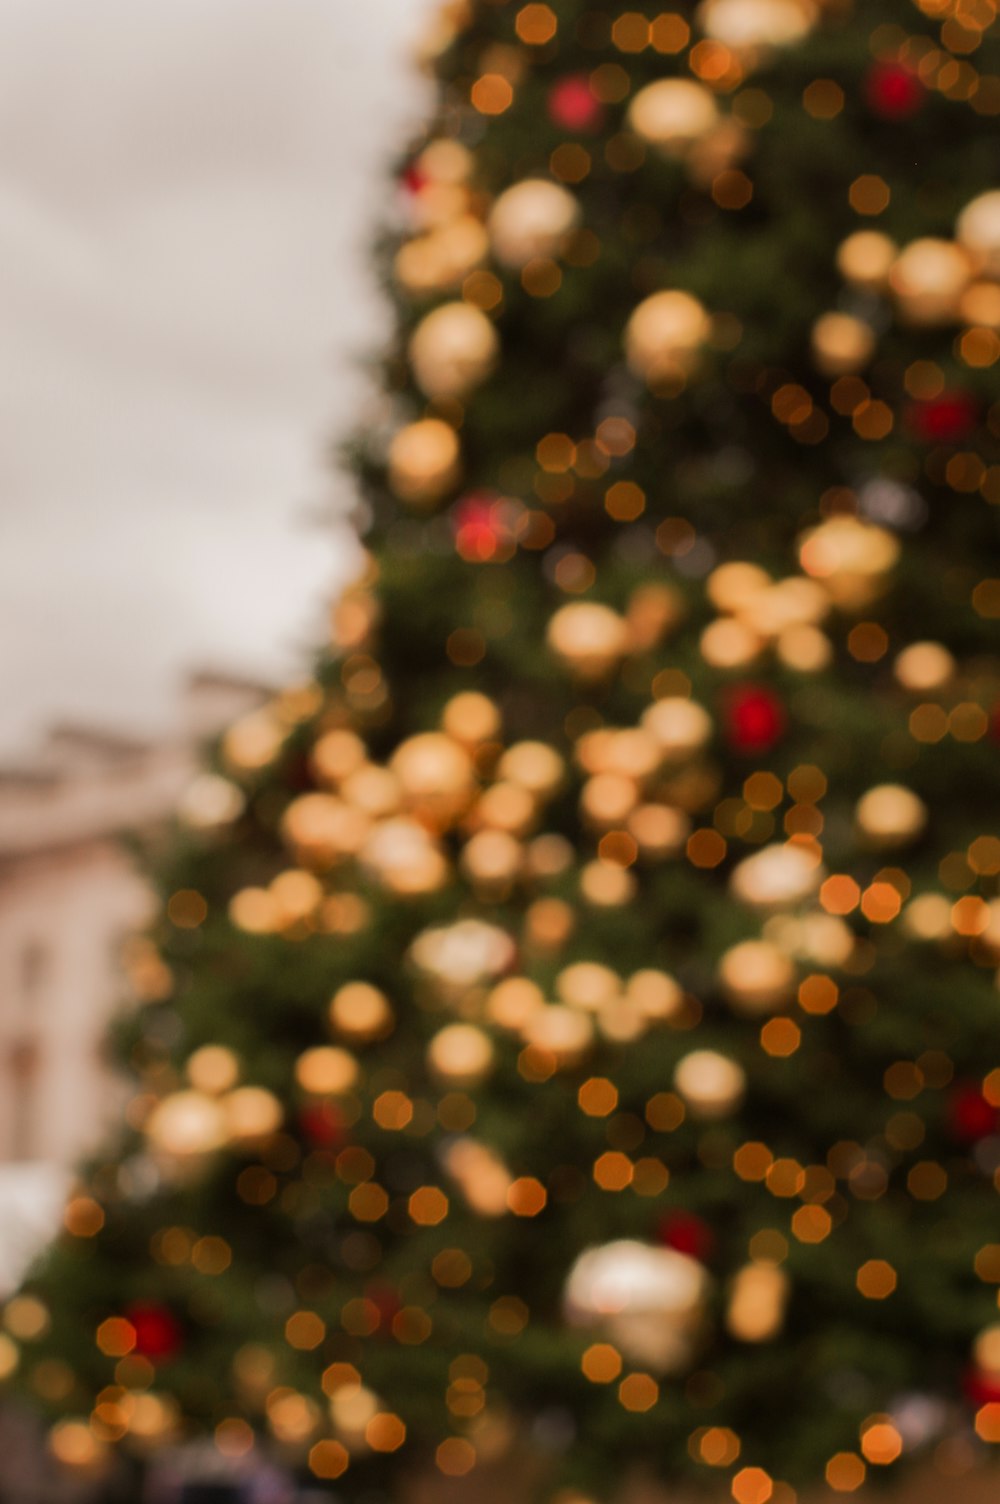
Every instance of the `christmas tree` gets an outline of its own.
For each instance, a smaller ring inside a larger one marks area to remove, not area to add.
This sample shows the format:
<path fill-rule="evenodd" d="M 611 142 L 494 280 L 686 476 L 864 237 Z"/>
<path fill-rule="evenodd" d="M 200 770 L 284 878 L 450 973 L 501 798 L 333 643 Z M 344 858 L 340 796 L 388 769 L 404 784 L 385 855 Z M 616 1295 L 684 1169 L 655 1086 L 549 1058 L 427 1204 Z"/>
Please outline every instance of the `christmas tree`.
<path fill-rule="evenodd" d="M 994 971 L 1000 955 L 996 505 L 1000 500 L 1000 195 L 995 182 L 1000 46 L 995 0 L 715 0 L 670 11 L 571 0 L 456 0 L 427 45 L 440 85 L 436 115 L 399 174 L 399 219 L 381 249 L 398 323 L 378 415 L 353 446 L 366 565 L 334 610 L 332 640 L 309 679 L 232 727 L 188 797 L 157 871 L 162 917 L 128 957 L 139 1005 L 120 1026 L 118 1054 L 136 1083 L 122 1139 L 88 1168 L 66 1210 L 64 1234 L 6 1313 L 1 1362 L 49 1414 L 54 1455 L 79 1471 L 201 1434 L 223 1459 L 272 1454 L 352 1504 L 391 1497 L 420 1470 L 473 1491 L 487 1463 L 532 1458 L 519 1497 L 609 1503 L 632 1470 L 751 1504 L 791 1504 L 803 1485 L 849 1493 L 923 1453 L 941 1465 L 1000 1441 L 1000 1051 Z"/>

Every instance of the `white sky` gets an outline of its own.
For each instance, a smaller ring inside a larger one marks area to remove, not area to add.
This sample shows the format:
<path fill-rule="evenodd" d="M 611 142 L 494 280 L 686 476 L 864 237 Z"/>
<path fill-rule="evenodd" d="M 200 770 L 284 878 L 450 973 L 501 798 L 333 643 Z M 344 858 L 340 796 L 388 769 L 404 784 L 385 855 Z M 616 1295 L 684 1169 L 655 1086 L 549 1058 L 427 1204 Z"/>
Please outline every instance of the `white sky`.
<path fill-rule="evenodd" d="M 322 465 L 326 440 L 351 426 L 362 391 L 354 366 L 378 338 L 383 316 L 367 271 L 366 247 L 378 215 L 390 205 L 384 163 L 418 118 L 424 96 L 407 65 L 409 43 L 429 0 L 0 0 L 0 734 L 0 754 L 28 744 L 50 718 L 83 717 L 139 731 L 168 725 L 182 670 L 206 665 L 277 677 L 291 670 L 322 630 L 325 604 L 347 545 L 305 519 L 337 493 Z"/>

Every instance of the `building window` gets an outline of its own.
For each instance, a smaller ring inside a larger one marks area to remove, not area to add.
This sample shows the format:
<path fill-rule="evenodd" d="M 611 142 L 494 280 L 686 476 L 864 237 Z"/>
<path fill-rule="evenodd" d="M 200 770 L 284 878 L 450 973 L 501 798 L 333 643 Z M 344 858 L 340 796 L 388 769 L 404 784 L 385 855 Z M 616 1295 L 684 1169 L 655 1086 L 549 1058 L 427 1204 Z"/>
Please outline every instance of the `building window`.
<path fill-rule="evenodd" d="M 8 1086 L 8 1111 L 7 1158 L 14 1161 L 31 1161 L 40 1154 L 39 1089 L 43 1059 L 41 1044 L 41 1029 L 44 1012 L 44 995 L 48 975 L 50 954 L 44 942 L 33 939 L 23 947 L 20 958 L 18 982 L 12 1015 L 8 1022 L 4 1067 Z"/>

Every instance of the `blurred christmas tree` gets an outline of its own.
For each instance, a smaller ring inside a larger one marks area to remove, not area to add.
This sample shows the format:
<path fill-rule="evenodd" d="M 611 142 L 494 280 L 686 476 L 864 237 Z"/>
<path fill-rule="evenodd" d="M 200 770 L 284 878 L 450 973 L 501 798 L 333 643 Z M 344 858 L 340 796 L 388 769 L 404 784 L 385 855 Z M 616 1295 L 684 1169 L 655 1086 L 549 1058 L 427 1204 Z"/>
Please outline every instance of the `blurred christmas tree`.
<path fill-rule="evenodd" d="M 714 0 L 668 12 L 564 0 L 458 2 L 445 12 L 430 49 L 440 81 L 438 116 L 400 175 L 400 230 L 384 247 L 399 333 L 385 372 L 384 426 L 356 444 L 366 571 L 335 609 L 333 643 L 310 681 L 232 728 L 183 807 L 181 832 L 159 873 L 163 920 L 130 954 L 141 1006 L 122 1028 L 121 1059 L 139 1080 L 126 1141 L 91 1169 L 66 1211 L 66 1234 L 8 1313 L 3 1362 L 52 1413 L 54 1453 L 83 1470 L 115 1446 L 138 1453 L 201 1432 L 231 1459 L 264 1445 L 356 1502 L 389 1496 L 419 1466 L 458 1480 L 505 1453 L 538 1454 L 539 1499 L 610 1500 L 627 1470 L 703 1481 L 744 1504 L 790 1504 L 802 1482 L 850 1493 L 907 1454 L 1000 1442 L 997 1203 L 1000 1169 L 998 732 L 1000 579 L 989 577 L 1000 493 L 1000 196 L 995 181 L 1000 49 L 995 0 Z"/>

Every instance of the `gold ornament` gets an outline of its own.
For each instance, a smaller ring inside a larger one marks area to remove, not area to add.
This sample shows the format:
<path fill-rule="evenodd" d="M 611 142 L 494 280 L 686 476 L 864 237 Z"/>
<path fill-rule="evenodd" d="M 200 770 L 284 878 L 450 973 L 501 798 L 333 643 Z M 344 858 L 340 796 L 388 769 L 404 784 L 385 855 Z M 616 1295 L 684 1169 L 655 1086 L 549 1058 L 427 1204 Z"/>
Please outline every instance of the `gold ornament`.
<path fill-rule="evenodd" d="M 129 1419 L 129 1437 L 148 1444 L 155 1448 L 161 1447 L 165 1441 L 176 1439 L 180 1431 L 181 1417 L 179 1407 L 172 1396 L 148 1392 L 134 1396 L 134 1406 Z"/>
<path fill-rule="evenodd" d="M 1000 329 L 1000 286 L 991 281 L 978 281 L 970 284 L 961 300 L 959 310 L 961 319 L 968 324 L 984 326 L 993 330 Z"/>
<path fill-rule="evenodd" d="M 358 1061 L 347 1051 L 338 1047 L 320 1046 L 306 1051 L 298 1058 L 295 1068 L 296 1081 L 303 1090 L 313 1095 L 340 1095 L 350 1090 L 357 1082 L 359 1075 Z"/>
<path fill-rule="evenodd" d="M 652 295 L 637 307 L 630 319 L 625 332 L 625 345 L 628 364 L 635 374 L 651 384 L 684 378 L 695 369 L 701 350 L 711 333 L 711 320 L 703 305 L 691 294 L 677 290 L 667 290 Z"/>
<path fill-rule="evenodd" d="M 576 914 L 572 907 L 564 901 L 556 898 L 543 898 L 532 903 L 526 912 L 522 940 L 527 949 L 551 952 L 558 951 L 565 945 L 575 928 Z"/>
<path fill-rule="evenodd" d="M 707 578 L 706 589 L 709 600 L 721 612 L 739 613 L 772 584 L 771 576 L 763 569 L 756 565 L 738 560 L 717 566 Z"/>
<path fill-rule="evenodd" d="M 474 796 L 476 787 L 474 767 L 467 749 L 443 732 L 430 732 L 414 736 L 401 743 L 390 760 L 390 770 L 398 781 L 408 808 L 419 819 L 437 830 L 446 830 L 467 810 Z"/>
<path fill-rule="evenodd" d="M 788 955 L 776 945 L 766 940 L 752 940 L 737 944 L 725 952 L 719 964 L 719 979 L 728 1001 L 736 1012 L 751 1016 L 768 1014 L 785 1005 L 793 994 L 796 978 L 796 970 Z"/>
<path fill-rule="evenodd" d="M 449 871 L 448 862 L 424 826 L 411 819 L 398 818 L 385 821 L 375 826 L 360 852 L 361 863 L 373 878 L 388 890 L 402 897 L 416 897 L 438 891 L 448 881 Z"/>
<path fill-rule="evenodd" d="M 356 1043 L 370 1043 L 384 1038 L 393 1030 L 395 1022 L 392 1006 L 383 991 L 367 983 L 359 981 L 345 984 L 337 991 L 331 1001 L 329 1011 L 331 1026 L 337 1034 Z"/>
<path fill-rule="evenodd" d="M 637 843 L 641 857 L 653 861 L 662 861 L 683 851 L 690 833 L 691 825 L 689 817 L 681 810 L 658 804 L 645 804 L 636 809 L 629 818 L 627 828 Z"/>
<path fill-rule="evenodd" d="M 605 1006 L 615 1000 L 622 993 L 622 982 L 617 973 L 601 963 L 584 961 L 572 964 L 561 971 L 556 978 L 555 989 L 560 1001 L 572 1007 L 596 1014 Z"/>
<path fill-rule="evenodd" d="M 280 1101 L 272 1092 L 260 1087 L 244 1086 L 231 1091 L 222 1100 L 231 1141 L 241 1144 L 248 1145 L 270 1137 L 280 1128 L 284 1117 L 284 1110 Z"/>
<path fill-rule="evenodd" d="M 900 652 L 894 663 L 895 676 L 902 687 L 914 693 L 932 693 L 945 687 L 952 679 L 956 671 L 956 663 L 951 653 L 942 644 L 931 641 L 914 643 Z"/>
<path fill-rule="evenodd" d="M 778 909 L 792 907 L 812 897 L 818 890 L 825 876 L 819 856 L 812 848 L 789 842 L 770 845 L 742 860 L 733 871 L 730 878 L 732 893 L 741 901 L 757 909 Z"/>
<path fill-rule="evenodd" d="M 409 344 L 409 360 L 417 384 L 431 400 L 462 398 L 487 379 L 495 366 L 499 350 L 499 339 L 494 325 L 482 311 L 465 302 L 452 302 L 439 307 L 425 317 L 414 331 Z"/>
<path fill-rule="evenodd" d="M 389 481 L 396 495 L 405 503 L 419 510 L 431 509 L 444 498 L 457 482 L 460 474 L 460 446 L 455 430 L 441 419 L 427 418 L 407 425 L 395 435 L 389 450 Z"/>
<path fill-rule="evenodd" d="M 245 809 L 246 800 L 241 790 L 229 780 L 218 775 L 207 773 L 199 776 L 191 783 L 178 803 L 178 816 L 181 822 L 190 829 L 209 832 L 223 828 L 238 819 Z"/>
<path fill-rule="evenodd" d="M 57 1422 L 48 1433 L 47 1441 L 48 1449 L 60 1465 L 79 1475 L 101 1475 L 109 1462 L 109 1445 L 99 1438 L 86 1419 L 69 1418 Z"/>
<path fill-rule="evenodd" d="M 581 792 L 580 807 L 585 820 L 598 829 L 607 829 L 623 825 L 638 803 L 639 791 L 634 780 L 617 773 L 607 772 L 588 779 Z"/>
<path fill-rule="evenodd" d="M 813 326 L 811 340 L 813 358 L 819 371 L 826 376 L 835 377 L 858 372 L 867 365 L 875 351 L 876 343 L 874 331 L 867 322 L 853 315 L 839 312 L 830 312 L 821 316 Z"/>
<path fill-rule="evenodd" d="M 508 891 L 524 869 L 525 854 L 523 845 L 511 834 L 496 830 L 483 830 L 472 836 L 461 853 L 460 867 L 481 895 L 499 896 Z"/>
<path fill-rule="evenodd" d="M 740 612 L 740 619 L 767 639 L 775 639 L 789 627 L 803 625 L 815 626 L 829 614 L 831 603 L 827 591 L 816 581 L 799 576 L 792 576 L 771 584 L 748 601 Z"/>
<path fill-rule="evenodd" d="M 525 1023 L 522 1036 L 528 1045 L 551 1057 L 559 1069 L 571 1069 L 581 1063 L 591 1049 L 594 1039 L 594 1026 L 590 1016 L 573 1008 L 561 1005 L 547 1005 L 532 1013 Z"/>
<path fill-rule="evenodd" d="M 843 967 L 850 959 L 856 945 L 853 932 L 843 919 L 820 910 L 813 910 L 800 915 L 778 914 L 770 917 L 764 925 L 764 937 L 790 957 L 811 964 L 829 968 Z"/>
<path fill-rule="evenodd" d="M 917 838 L 924 831 L 928 816 L 927 808 L 921 799 L 904 785 L 886 784 L 871 788 L 858 802 L 856 809 L 856 819 L 860 830 L 867 840 L 878 848 L 891 849 L 907 844 Z"/>
<path fill-rule="evenodd" d="M 561 787 L 565 773 L 565 762 L 561 755 L 546 743 L 538 741 L 526 741 L 514 744 L 503 754 L 497 767 L 498 778 L 523 789 L 539 800 L 547 800 Z"/>
<path fill-rule="evenodd" d="M 576 742 L 574 751 L 576 763 L 588 773 L 595 774 L 611 770 L 611 751 L 616 733 L 612 728 L 603 726 L 582 734 Z"/>
<path fill-rule="evenodd" d="M 398 779 L 387 769 L 366 763 L 348 776 L 341 785 L 341 794 L 346 803 L 371 820 L 384 819 L 397 813 L 401 808 L 403 796 Z"/>
<path fill-rule="evenodd" d="M 857 231 L 842 242 L 837 252 L 837 266 L 842 276 L 854 286 L 874 291 L 882 291 L 888 284 L 890 273 L 899 253 L 897 245 L 886 235 L 877 231 Z"/>
<path fill-rule="evenodd" d="M 680 1060 L 674 1072 L 674 1086 L 694 1118 L 708 1121 L 725 1118 L 737 1111 L 742 1103 L 746 1088 L 746 1076 L 741 1066 L 730 1058 L 712 1050 L 700 1049 L 689 1053 Z"/>
<path fill-rule="evenodd" d="M 921 941 L 945 941 L 953 935 L 952 916 L 952 901 L 943 894 L 933 893 L 924 893 L 911 900 L 903 911 L 902 922 L 908 934 Z"/>
<path fill-rule="evenodd" d="M 235 1053 L 227 1047 L 220 1045 L 205 1045 L 195 1051 L 187 1061 L 186 1072 L 189 1081 L 196 1091 L 212 1095 L 221 1095 L 235 1086 L 240 1076 L 240 1062 Z"/>
<path fill-rule="evenodd" d="M 537 898 L 525 914 L 525 927 L 522 932 L 522 945 L 535 951 L 560 951 L 576 927 L 576 910 L 561 898 Z"/>
<path fill-rule="evenodd" d="M 370 823 L 363 813 L 331 794 L 312 793 L 299 796 L 286 809 L 281 822 L 282 835 L 299 860 L 323 868 L 359 851 L 369 834 Z"/>
<path fill-rule="evenodd" d="M 473 691 L 468 691 L 453 696 L 445 706 L 441 723 L 443 731 L 454 740 L 472 749 L 498 736 L 501 728 L 501 718 L 499 709 L 493 700 L 483 694 Z"/>
<path fill-rule="evenodd" d="M 1000 1378 L 1000 1323 L 993 1323 L 982 1330 L 975 1339 L 973 1350 L 973 1357 L 977 1370 L 993 1378 Z"/>
<path fill-rule="evenodd" d="M 666 155 L 672 157 L 683 157 L 693 144 L 712 130 L 719 120 L 719 113 L 715 98 L 708 88 L 693 79 L 660 79 L 640 90 L 633 100 L 628 113 L 628 124 L 635 133 Z"/>
<path fill-rule="evenodd" d="M 512 782 L 499 782 L 483 792 L 470 815 L 468 823 L 477 827 L 499 830 L 517 837 L 524 837 L 536 823 L 538 812 L 537 801 L 527 789 Z"/>
<path fill-rule="evenodd" d="M 815 0 L 704 0 L 697 12 L 698 25 L 706 35 L 736 51 L 788 46 L 803 40 L 814 27 L 818 15 Z"/>
<path fill-rule="evenodd" d="M 526 1025 L 529 1019 L 545 1005 L 544 995 L 539 985 L 524 977 L 511 977 L 497 984 L 490 992 L 486 1000 L 485 1011 L 488 1018 L 499 1027 L 519 1033 Z"/>
<path fill-rule="evenodd" d="M 781 1331 L 790 1290 L 788 1278 L 778 1265 L 761 1261 L 755 1261 L 744 1266 L 736 1275 L 731 1288 L 726 1315 L 726 1330 L 736 1340 L 748 1343 L 761 1343 L 774 1339 Z"/>
<path fill-rule="evenodd" d="M 764 645 L 760 636 L 741 620 L 732 617 L 719 619 L 711 623 L 703 630 L 699 642 L 700 651 L 706 663 L 715 668 L 730 669 L 746 667 L 760 656 Z"/>
<path fill-rule="evenodd" d="M 264 770 L 275 761 L 286 740 L 288 729 L 267 707 L 251 712 L 234 723 L 226 732 L 222 742 L 222 754 L 226 763 L 233 771 L 244 774 L 252 774 Z"/>
<path fill-rule="evenodd" d="M 783 630 L 776 643 L 776 652 L 781 662 L 794 671 L 802 673 L 816 673 L 827 667 L 832 660 L 833 652 L 832 645 L 828 637 L 816 627 L 807 625 L 796 625 Z"/>
<path fill-rule="evenodd" d="M 968 255 L 960 246 L 943 239 L 927 237 L 912 242 L 900 253 L 892 267 L 889 280 L 902 316 L 909 323 L 921 326 L 936 326 L 957 320 L 960 301 L 970 279 L 972 269 Z"/>
<path fill-rule="evenodd" d="M 978 272 L 991 277 L 1000 278 L 1000 190 L 994 189 L 979 196 L 969 203 L 959 216 L 956 227 L 957 241 L 970 256 Z"/>
<path fill-rule="evenodd" d="M 448 292 L 461 286 L 466 277 L 486 260 L 489 250 L 489 237 L 483 224 L 470 214 L 462 214 L 403 245 L 397 254 L 394 266 L 396 280 L 406 291 L 418 297 Z"/>
<path fill-rule="evenodd" d="M 641 728 L 634 728 L 618 731 L 612 731 L 602 749 L 600 766 L 593 768 L 594 772 L 612 774 L 641 783 L 652 777 L 659 769 L 663 760 L 662 749 L 650 732 Z"/>
<path fill-rule="evenodd" d="M 276 933 L 280 927 L 281 919 L 279 907 L 273 895 L 266 889 L 254 887 L 239 890 L 229 902 L 228 915 L 232 925 L 246 933 L 259 935 Z"/>
<path fill-rule="evenodd" d="M 642 725 L 657 741 L 666 759 L 671 762 L 681 762 L 703 749 L 712 736 L 713 724 L 709 713 L 695 701 L 680 697 L 669 697 L 657 701 L 646 710 L 641 719 Z"/>
<path fill-rule="evenodd" d="M 858 610 L 872 603 L 886 589 L 887 577 L 897 562 L 900 551 L 898 539 L 886 530 L 852 516 L 833 517 L 805 533 L 800 540 L 799 558 L 805 573 L 822 584 L 834 603 L 843 609 Z"/>
<path fill-rule="evenodd" d="M 0 1382 L 6 1382 L 15 1374 L 20 1365 L 21 1349 L 6 1333 L 0 1333 Z"/>
<path fill-rule="evenodd" d="M 218 1099 L 201 1091 L 192 1089 L 176 1092 L 164 1098 L 152 1111 L 145 1124 L 145 1132 L 153 1147 L 175 1159 L 191 1159 L 209 1154 L 222 1147 L 229 1139 L 229 1127 L 225 1110 Z"/>
<path fill-rule="evenodd" d="M 416 160 L 415 167 L 418 177 L 435 186 L 444 185 L 462 185 L 469 181 L 475 169 L 475 158 L 469 149 L 453 138 L 441 137 L 430 142 L 422 150 Z M 467 18 L 471 18 L 471 10 L 467 0 L 459 0 Z"/>
<path fill-rule="evenodd" d="M 622 1240 L 584 1250 L 572 1266 L 564 1290 L 564 1308 L 570 1324 L 601 1331 L 631 1363 L 646 1365 L 661 1374 L 682 1372 L 691 1363 L 703 1330 L 711 1281 L 703 1265 L 687 1254 L 630 1240 Z"/>
<path fill-rule="evenodd" d="M 629 636 L 626 621 L 608 606 L 595 602 L 574 602 L 561 607 L 549 621 L 547 633 L 548 645 L 574 675 L 584 680 L 597 680 L 608 676 L 629 650 Z"/>
<path fill-rule="evenodd" d="M 635 998 L 625 994 L 621 994 L 601 1009 L 597 1016 L 598 1029 L 602 1037 L 618 1044 L 633 1043 L 644 1035 L 648 1030 L 649 1022 Z"/>
<path fill-rule="evenodd" d="M 509 1171 L 493 1150 L 472 1139 L 464 1137 L 449 1143 L 441 1156 L 446 1173 L 455 1181 L 471 1210 L 479 1216 L 493 1218 L 504 1216 L 508 1211 L 507 1197 L 514 1179 Z"/>
<path fill-rule="evenodd" d="M 488 219 L 488 227 L 494 254 L 502 265 L 519 270 L 536 258 L 557 259 L 580 220 L 580 207 L 576 198 L 564 187 L 544 179 L 526 179 L 502 193 L 493 206 Z"/>
<path fill-rule="evenodd" d="M 380 1402 L 374 1392 L 362 1385 L 354 1383 L 338 1387 L 330 1397 L 330 1414 L 336 1436 L 348 1450 L 355 1454 L 363 1453 L 369 1450 L 366 1434 L 369 1425 L 379 1412 Z"/>
<path fill-rule="evenodd" d="M 617 864 L 599 859 L 586 864 L 580 874 L 580 892 L 585 901 L 597 907 L 621 907 L 632 901 L 636 892 L 636 880 L 631 872 Z"/>
<path fill-rule="evenodd" d="M 666 973 L 655 969 L 644 969 L 633 974 L 628 980 L 626 987 L 626 996 L 638 1006 L 644 1018 L 651 1023 L 670 1023 L 682 1013 L 684 1004 L 684 993 L 675 979 Z"/>
<path fill-rule="evenodd" d="M 319 781 L 329 788 L 336 788 L 367 762 L 367 751 L 364 743 L 355 732 L 345 729 L 336 729 L 326 733 L 317 740 L 310 753 L 310 762 Z"/>
<path fill-rule="evenodd" d="M 312 872 L 300 869 L 290 869 L 276 876 L 270 886 L 270 893 L 276 905 L 276 911 L 279 928 L 284 929 L 312 921 L 325 896 L 322 885 Z"/>
<path fill-rule="evenodd" d="M 480 1085 L 492 1071 L 494 1060 L 494 1047 L 489 1035 L 475 1025 L 463 1023 L 446 1025 L 432 1039 L 427 1050 L 428 1067 L 433 1074 L 452 1087 L 474 1087 Z"/>

